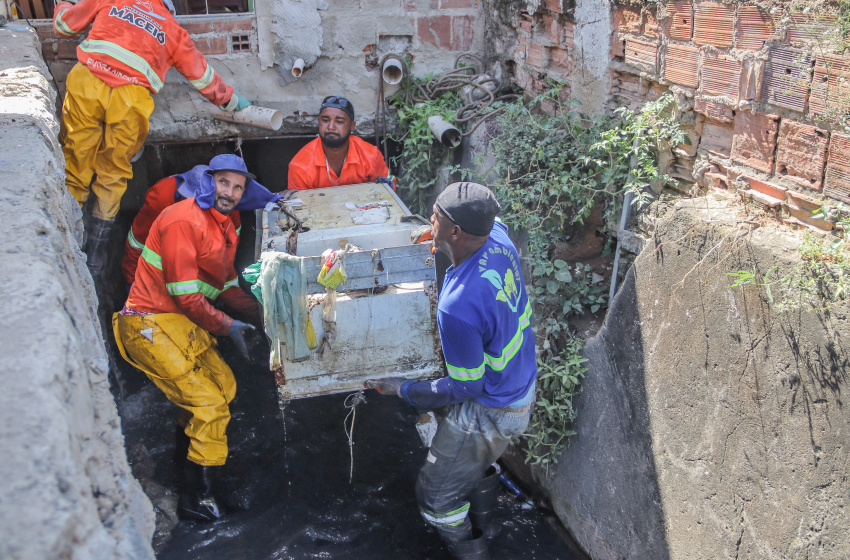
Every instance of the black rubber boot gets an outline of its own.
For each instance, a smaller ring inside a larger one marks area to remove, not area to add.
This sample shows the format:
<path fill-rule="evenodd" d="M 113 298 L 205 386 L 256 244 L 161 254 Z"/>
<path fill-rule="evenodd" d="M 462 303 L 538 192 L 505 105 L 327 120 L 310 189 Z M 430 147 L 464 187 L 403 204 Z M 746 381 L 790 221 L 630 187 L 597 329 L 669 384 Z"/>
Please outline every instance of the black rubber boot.
<path fill-rule="evenodd" d="M 216 467 L 203 466 L 186 459 L 183 471 L 184 477 L 178 507 L 178 514 L 181 518 L 201 522 L 209 522 L 214 521 L 222 517 L 223 513 L 212 492 L 212 471 Z"/>
<path fill-rule="evenodd" d="M 190 439 L 186 434 L 184 428 L 178 424 L 175 430 L 175 451 L 172 459 L 177 466 L 182 468 L 187 460 L 187 456 L 190 444 Z"/>
<path fill-rule="evenodd" d="M 114 220 L 105 220 L 91 216 L 86 233 L 87 236 L 85 252 L 87 256 L 87 265 L 94 280 L 98 282 L 103 279 L 108 261 L 108 252 L 110 237 L 113 231 L 115 223 Z"/>
<path fill-rule="evenodd" d="M 473 530 L 473 539 L 461 541 L 446 541 L 449 554 L 452 560 L 488 560 L 490 558 L 487 547 L 487 539 L 477 530 Z"/>
<path fill-rule="evenodd" d="M 480 530 L 486 539 L 492 539 L 498 536 L 501 529 L 500 525 L 495 521 L 499 488 L 499 477 L 501 470 L 498 464 L 493 464 L 487 470 L 484 477 L 478 484 L 469 496 L 470 505 L 469 518 L 474 529 Z"/>

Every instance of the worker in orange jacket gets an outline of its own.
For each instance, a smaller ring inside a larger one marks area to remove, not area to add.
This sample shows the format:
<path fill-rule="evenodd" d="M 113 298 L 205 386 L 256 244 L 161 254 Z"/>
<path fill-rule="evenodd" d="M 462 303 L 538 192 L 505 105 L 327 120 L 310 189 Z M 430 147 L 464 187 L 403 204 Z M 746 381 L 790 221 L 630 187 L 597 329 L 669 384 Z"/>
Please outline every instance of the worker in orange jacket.
<path fill-rule="evenodd" d="M 217 156 L 210 162 L 210 166 L 204 165 L 198 165 L 188 172 L 166 177 L 157 182 L 147 191 L 144 202 L 133 222 L 125 242 L 124 252 L 121 266 L 124 279 L 128 286 L 133 284 L 138 263 L 152 224 L 164 209 L 181 200 L 192 197 L 197 189 L 204 174 L 216 161 Z M 282 197 L 278 194 L 269 192 L 257 182 L 258 187 L 263 189 L 264 197 L 260 202 L 275 202 Z M 230 217 L 236 230 L 237 239 L 241 230 L 241 221 L 239 212 L 231 212 Z"/>
<path fill-rule="evenodd" d="M 230 217 L 232 211 L 256 209 L 265 205 L 266 195 L 247 170 L 241 158 L 227 154 L 214 157 L 193 196 L 167 207 L 152 224 L 125 307 L 113 316 L 113 329 L 119 350 L 127 361 L 144 372 L 171 401 L 183 409 L 179 422 L 177 458 L 185 458 L 178 512 L 183 518 L 209 522 L 223 515 L 211 488 L 214 471 L 226 461 L 228 452 L 226 428 L 230 419 L 229 404 L 235 395 L 236 385 L 233 374 L 216 349 L 215 335 L 230 337 L 245 358 L 249 358 L 245 338 L 254 327 L 215 308 L 212 302 L 219 302 L 244 316 L 259 322 L 257 301 L 239 288 L 233 263 L 237 242 L 236 229 Z"/>
<path fill-rule="evenodd" d="M 356 124 L 354 108 L 350 101 L 343 97 L 329 96 L 324 99 L 321 105 L 319 116 L 319 136 L 303 147 L 290 162 L 288 170 L 288 190 L 302 190 L 371 182 L 390 174 L 382 153 L 375 146 L 351 134 Z"/>
<path fill-rule="evenodd" d="M 97 199 L 92 211 L 86 250 L 90 270 L 96 279 L 102 275 L 106 262 L 106 247 L 127 181 L 132 175 L 131 159 L 143 145 L 149 129 L 149 118 L 155 107 L 150 93 L 156 93 L 162 88 L 166 73 L 174 66 L 203 95 L 213 103 L 229 111 L 241 110 L 251 104 L 249 100 L 235 93 L 208 64 L 204 57 L 196 48 L 187 31 L 180 26 L 163 0 L 63 0 L 56 5 L 53 26 L 62 37 L 79 37 L 91 26 L 87 37 L 77 48 L 78 62 L 67 76 L 60 135 L 66 162 L 66 186 L 82 207 L 92 192 Z"/>

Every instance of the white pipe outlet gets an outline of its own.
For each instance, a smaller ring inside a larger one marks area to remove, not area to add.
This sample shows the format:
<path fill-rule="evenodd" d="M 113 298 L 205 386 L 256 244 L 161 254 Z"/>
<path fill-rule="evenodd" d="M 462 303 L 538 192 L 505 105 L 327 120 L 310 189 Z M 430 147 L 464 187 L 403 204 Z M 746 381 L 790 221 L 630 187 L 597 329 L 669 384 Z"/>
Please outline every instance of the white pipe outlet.
<path fill-rule="evenodd" d="M 429 127 L 433 135 L 444 145 L 448 147 L 455 148 L 461 143 L 461 133 L 456 127 L 444 119 L 442 116 L 437 115 L 429 117 L 428 121 Z"/>
<path fill-rule="evenodd" d="M 305 64 L 303 58 L 297 58 L 294 62 L 291 71 L 292 76 L 296 78 L 300 77 L 302 75 Z"/>
<path fill-rule="evenodd" d="M 247 124 L 275 131 L 281 127 L 283 122 L 283 116 L 281 111 L 269 108 L 252 105 L 244 109 L 234 112 L 230 112 L 217 108 L 212 109 L 212 116 L 218 119 L 243 124 Z"/>
<path fill-rule="evenodd" d="M 401 82 L 404 74 L 402 65 L 400 60 L 393 58 L 389 58 L 384 62 L 382 70 L 382 77 L 385 83 L 389 85 L 395 85 Z"/>

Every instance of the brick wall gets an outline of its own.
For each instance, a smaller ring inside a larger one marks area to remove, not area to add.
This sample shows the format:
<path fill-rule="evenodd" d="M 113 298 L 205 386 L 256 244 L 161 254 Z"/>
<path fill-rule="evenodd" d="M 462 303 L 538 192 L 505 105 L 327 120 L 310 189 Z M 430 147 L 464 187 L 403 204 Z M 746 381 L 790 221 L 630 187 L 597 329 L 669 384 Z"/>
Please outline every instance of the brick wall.
<path fill-rule="evenodd" d="M 831 23 L 829 19 L 804 21 L 797 15 L 783 13 L 781 5 L 771 14 L 754 6 L 698 0 L 675 0 L 655 6 L 616 5 L 612 25 L 611 105 L 635 109 L 651 99 L 650 93 L 659 87 L 673 89 L 685 110 L 681 120 L 697 143 L 695 158 L 674 158 L 670 171 L 679 179 L 699 170 L 687 186 L 733 189 L 769 207 L 788 207 L 795 218 L 820 227 L 831 227 L 798 212 L 800 199 L 817 202 L 824 197 L 850 204 L 850 178 L 846 136 L 826 120 L 850 84 L 850 55 L 822 55 L 817 47 L 818 30 L 825 31 Z M 780 24 L 786 15 L 791 27 Z"/>
<path fill-rule="evenodd" d="M 826 120 L 835 113 L 837 101 L 850 95 L 850 55 L 823 54 L 817 46 L 818 35 L 827 31 L 831 22 L 784 13 L 780 2 L 772 14 L 752 5 L 706 0 L 671 0 L 663 4 L 614 4 L 611 25 L 609 111 L 622 107 L 636 110 L 668 89 L 675 92 L 684 113 L 680 119 L 695 146 L 685 152 L 674 150 L 669 172 L 687 188 L 712 186 L 759 194 L 760 199 L 786 193 L 780 204 L 797 195 L 816 200 L 824 197 L 850 204 L 850 166 L 847 136 Z M 517 39 L 511 57 L 515 65 L 515 82 L 530 98 L 542 92 L 548 78 L 570 82 L 576 79 L 576 54 L 573 40 L 574 16 L 570 9 L 563 13 L 559 2 L 542 3 L 535 13 L 522 12 L 514 22 Z"/>

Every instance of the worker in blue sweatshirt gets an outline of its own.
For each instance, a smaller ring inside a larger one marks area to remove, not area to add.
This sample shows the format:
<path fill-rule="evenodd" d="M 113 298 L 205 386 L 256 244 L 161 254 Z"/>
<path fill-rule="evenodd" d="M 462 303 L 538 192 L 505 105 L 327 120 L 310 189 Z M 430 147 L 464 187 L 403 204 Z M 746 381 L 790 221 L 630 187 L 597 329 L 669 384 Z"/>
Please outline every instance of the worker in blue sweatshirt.
<path fill-rule="evenodd" d="M 490 467 L 505 451 L 512 437 L 526 431 L 533 405 L 537 372 L 534 335 L 531 326 L 531 308 L 525 288 L 518 255 L 504 225 L 495 219 L 501 207 L 487 186 L 462 181 L 448 186 L 437 199 L 431 219 L 433 240 L 438 250 L 446 253 L 453 264 L 447 269 L 438 304 L 437 319 L 448 376 L 432 381 L 408 381 L 398 377 L 366 381 L 365 386 L 386 395 L 398 395 L 420 410 L 446 407 L 416 484 L 417 501 L 424 519 L 433 525 L 446 543 L 452 559 L 488 559 L 486 541 L 499 533 L 493 521 L 498 478 Z"/>

